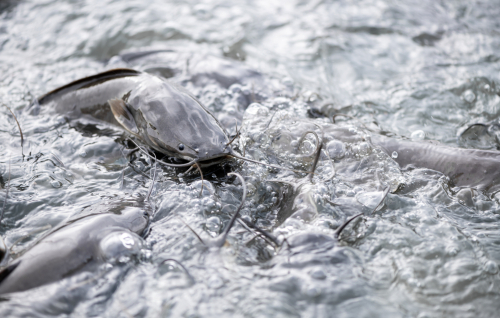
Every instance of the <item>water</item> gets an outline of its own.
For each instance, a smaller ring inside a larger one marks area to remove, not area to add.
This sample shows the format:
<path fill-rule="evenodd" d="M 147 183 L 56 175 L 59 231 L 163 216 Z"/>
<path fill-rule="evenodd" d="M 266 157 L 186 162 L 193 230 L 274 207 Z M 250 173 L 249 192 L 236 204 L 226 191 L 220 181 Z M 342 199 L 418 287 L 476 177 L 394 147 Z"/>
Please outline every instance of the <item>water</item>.
<path fill-rule="evenodd" d="M 317 140 L 310 133 L 299 143 L 302 133 L 330 128 L 331 116 L 340 113 L 350 116 L 336 116 L 336 123 L 354 136 L 351 142 L 328 139 L 324 148 L 332 160 L 322 155 L 313 184 L 301 174 L 244 163 L 231 163 L 225 168 L 242 174 L 249 190 L 242 214 L 286 242 L 280 250 L 237 225 L 231 232 L 228 244 L 219 250 L 206 250 L 183 222 L 205 237 L 218 236 L 239 204 L 242 192 L 240 183 L 214 170 L 200 196 L 201 182 L 197 174 L 180 175 L 175 169 L 163 169 L 153 190 L 154 220 L 138 257 L 104 265 L 96 275 L 82 273 L 61 282 L 16 295 L 0 304 L 2 313 L 11 316 L 248 316 L 297 317 L 492 317 L 499 311 L 499 202 L 496 196 L 450 186 L 446 176 L 428 169 L 401 170 L 389 155 L 359 139 L 367 126 L 416 140 L 434 140 L 455 147 L 498 149 L 497 122 L 500 110 L 500 46 L 499 1 L 372 1 L 231 1 L 97 1 L 7 1 L 0 4 L 0 101 L 15 111 L 25 136 L 22 152 L 18 127 L 6 107 L 0 109 L 0 168 L 2 189 L 7 186 L 10 166 L 10 190 L 0 233 L 13 252 L 20 252 L 61 222 L 81 212 L 86 206 L 122 196 L 146 195 L 149 186 L 150 162 L 144 158 L 134 161 L 131 168 L 121 151 L 120 134 L 104 124 L 85 134 L 60 118 L 34 117 L 22 112 L 36 97 L 72 80 L 125 64 L 116 54 L 148 48 L 171 48 L 192 54 L 210 54 L 242 61 L 247 66 L 264 74 L 262 82 L 224 87 L 185 80 L 181 83 L 200 98 L 231 132 L 243 125 L 240 147 L 249 157 L 296 169 L 310 169 Z M 335 230 L 350 216 L 374 209 L 387 186 L 392 190 L 378 211 L 355 222 L 344 231 L 340 243 L 333 239 Z M 146 59 L 130 63 L 139 69 L 150 62 Z M 184 56 L 173 62 L 178 67 L 188 59 Z"/>

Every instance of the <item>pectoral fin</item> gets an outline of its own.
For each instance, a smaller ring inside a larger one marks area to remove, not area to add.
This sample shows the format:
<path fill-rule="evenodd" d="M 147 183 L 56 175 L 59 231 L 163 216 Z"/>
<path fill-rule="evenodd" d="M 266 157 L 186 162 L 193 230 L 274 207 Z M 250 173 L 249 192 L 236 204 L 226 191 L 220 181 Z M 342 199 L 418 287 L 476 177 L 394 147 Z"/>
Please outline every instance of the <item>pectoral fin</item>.
<path fill-rule="evenodd" d="M 128 131 L 134 135 L 138 133 L 138 129 L 135 121 L 133 116 L 129 110 L 125 102 L 121 99 L 112 99 L 108 101 L 108 102 L 116 120 Z"/>

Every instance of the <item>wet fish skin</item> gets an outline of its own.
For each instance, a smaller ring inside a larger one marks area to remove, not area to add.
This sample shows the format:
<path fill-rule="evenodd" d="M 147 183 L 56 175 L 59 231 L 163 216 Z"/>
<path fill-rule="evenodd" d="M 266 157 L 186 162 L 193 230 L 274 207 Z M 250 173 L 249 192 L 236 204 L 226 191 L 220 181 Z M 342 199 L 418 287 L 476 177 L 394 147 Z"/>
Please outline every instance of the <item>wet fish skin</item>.
<path fill-rule="evenodd" d="M 371 139 L 374 144 L 380 146 L 385 152 L 391 156 L 394 151 L 398 154 L 392 158 L 403 168 L 412 165 L 416 167 L 422 167 L 438 171 L 449 177 L 455 186 L 476 188 L 481 191 L 492 194 L 500 190 L 500 152 L 496 151 L 472 149 L 457 148 L 423 141 L 419 142 L 401 139 L 387 137 L 380 135 L 372 134 Z"/>
<path fill-rule="evenodd" d="M 131 200 L 118 200 L 105 204 L 100 204 L 93 206 L 89 209 L 90 214 L 67 222 L 53 230 L 6 267 L 0 273 L 0 294 L 4 294 L 23 291 L 58 281 L 81 271 L 90 271 L 103 262 L 110 258 L 103 249 L 102 242 L 112 234 L 116 235 L 120 233 L 125 240 L 129 239 L 128 244 L 132 244 L 134 235 L 143 235 L 148 227 L 151 211 L 148 205 L 144 202 Z M 128 242 L 123 240 L 124 245 Z"/>
<path fill-rule="evenodd" d="M 159 77 L 130 69 L 114 69 L 75 81 L 52 91 L 40 97 L 29 108 L 30 114 L 61 114 L 70 121 L 88 118 L 109 123 L 125 129 L 146 145 L 166 155 L 189 161 L 196 160 L 202 162 L 227 156 L 232 150 L 225 146 L 229 141 L 227 134 L 215 117 L 193 96 L 184 88 Z"/>

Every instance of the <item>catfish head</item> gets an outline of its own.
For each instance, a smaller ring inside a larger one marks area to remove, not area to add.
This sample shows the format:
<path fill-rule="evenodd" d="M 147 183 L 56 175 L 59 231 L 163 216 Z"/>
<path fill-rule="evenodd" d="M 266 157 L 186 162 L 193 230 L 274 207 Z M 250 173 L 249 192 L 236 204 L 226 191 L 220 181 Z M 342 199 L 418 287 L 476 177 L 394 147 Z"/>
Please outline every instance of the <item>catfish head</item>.
<path fill-rule="evenodd" d="M 108 101 L 115 118 L 126 130 L 137 137 L 144 143 L 154 149 L 170 156 L 189 161 L 203 162 L 224 157 L 231 153 L 231 149 L 225 146 L 229 143 L 227 134 L 215 117 L 193 96 L 184 88 L 154 76 L 143 74 L 143 78 L 136 87 L 120 99 L 113 99 Z"/>

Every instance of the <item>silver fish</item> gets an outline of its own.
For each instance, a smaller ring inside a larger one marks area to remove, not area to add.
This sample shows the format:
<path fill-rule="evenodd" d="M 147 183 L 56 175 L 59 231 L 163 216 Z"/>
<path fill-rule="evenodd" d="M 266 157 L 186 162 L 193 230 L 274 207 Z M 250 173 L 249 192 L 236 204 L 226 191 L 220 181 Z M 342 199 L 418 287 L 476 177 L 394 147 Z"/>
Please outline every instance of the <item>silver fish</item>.
<path fill-rule="evenodd" d="M 107 122 L 122 128 L 146 145 L 164 154 L 190 162 L 182 166 L 192 165 L 194 161 L 207 165 L 224 157 L 231 153 L 232 149 L 227 146 L 229 139 L 225 131 L 215 117 L 193 96 L 185 89 L 162 78 L 130 69 L 115 69 L 78 80 L 56 89 L 38 98 L 28 110 L 33 114 L 43 113 L 48 114 L 62 114 L 69 120 L 81 119 L 85 117 Z"/>
<path fill-rule="evenodd" d="M 90 207 L 86 215 L 69 221 L 51 231 L 0 272 L 0 294 L 4 294 L 23 291 L 58 281 L 75 273 L 83 271 L 91 271 L 99 264 L 115 257 L 138 250 L 141 243 L 138 235 L 143 235 L 148 227 L 151 211 L 146 203 L 132 200 L 116 200 L 105 204 L 101 203 Z"/>

